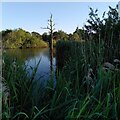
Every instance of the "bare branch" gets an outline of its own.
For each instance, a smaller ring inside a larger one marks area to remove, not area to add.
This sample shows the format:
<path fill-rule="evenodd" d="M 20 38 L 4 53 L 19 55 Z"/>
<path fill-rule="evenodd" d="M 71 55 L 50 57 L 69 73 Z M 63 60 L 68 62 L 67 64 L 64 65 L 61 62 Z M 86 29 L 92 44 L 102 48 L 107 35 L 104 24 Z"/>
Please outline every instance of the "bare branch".
<path fill-rule="evenodd" d="M 50 31 L 50 28 L 48 27 L 41 27 L 41 29 L 49 29 Z"/>
<path fill-rule="evenodd" d="M 41 29 L 46 29 L 48 28 L 41 27 Z"/>

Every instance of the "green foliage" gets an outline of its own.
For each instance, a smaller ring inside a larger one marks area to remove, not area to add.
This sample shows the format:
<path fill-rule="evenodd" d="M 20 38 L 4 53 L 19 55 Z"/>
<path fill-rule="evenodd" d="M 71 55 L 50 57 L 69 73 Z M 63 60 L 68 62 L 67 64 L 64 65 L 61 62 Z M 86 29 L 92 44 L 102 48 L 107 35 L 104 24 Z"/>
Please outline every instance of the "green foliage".
<path fill-rule="evenodd" d="M 60 70 L 62 73 L 61 75 L 63 80 L 70 84 L 67 86 L 68 90 L 73 98 L 77 99 L 72 103 L 67 112 L 68 113 L 66 117 L 68 119 L 91 119 L 89 120 L 98 119 L 108 119 L 110 120 L 115 119 L 119 119 L 119 103 L 117 102 L 119 97 L 118 92 L 119 94 L 119 90 L 120 66 L 119 68 L 120 64 L 116 64 L 114 58 L 110 58 L 112 59 L 112 64 L 110 63 L 105 63 L 108 62 L 104 60 L 105 44 L 104 42 L 98 43 L 93 42 L 95 41 L 90 41 L 81 43 L 77 42 L 61 41 L 57 43 L 57 65 L 61 66 L 60 61 L 62 61 L 62 69 Z M 63 53 L 61 56 L 61 49 Z M 62 57 L 62 55 L 66 56 L 68 57 Z"/>
<path fill-rule="evenodd" d="M 50 38 L 50 34 L 49 36 L 46 32 L 42 34 L 42 39 L 47 42 L 49 42 Z"/>
<path fill-rule="evenodd" d="M 31 34 L 28 32 L 24 30 L 20 29 L 16 30 L 7 30 L 2 32 L 2 38 L 3 44 L 3 48 L 26 48 L 41 47 L 46 47 L 48 46 L 46 42 L 43 41 L 41 35 L 38 34 L 40 33 L 32 32 L 32 34 Z"/>
<path fill-rule="evenodd" d="M 76 36 L 76 40 L 80 41 L 83 40 L 84 40 L 85 32 L 85 30 L 80 29 L 77 27 L 74 33 L 72 34 Z"/>
<path fill-rule="evenodd" d="M 67 33 L 63 32 L 65 31 L 59 30 L 53 33 L 53 37 L 56 41 L 61 40 L 68 40 L 68 36 Z"/>
<path fill-rule="evenodd" d="M 72 39 L 76 41 L 80 41 L 80 35 L 79 37 L 78 33 L 74 33 L 72 37 Z"/>
<path fill-rule="evenodd" d="M 4 61 L 2 69 L 3 73 L 2 76 L 4 80 L 2 83 L 3 86 L 9 90 L 4 90 L 2 93 L 3 101 L 2 108 L 2 119 L 4 120 L 8 119 L 19 120 L 23 119 L 27 120 L 29 119 L 31 120 L 35 118 L 35 117 L 39 112 L 38 108 L 42 109 L 40 111 L 44 110 L 45 109 L 41 107 L 43 106 L 39 106 L 40 104 L 38 105 L 39 102 L 42 98 L 42 91 L 43 85 L 38 84 L 38 82 L 33 80 L 36 74 L 37 69 L 39 65 L 40 61 L 38 63 L 34 69 L 30 68 L 33 70 L 32 73 L 31 77 L 28 77 L 28 75 L 27 70 L 26 72 L 27 67 L 25 64 L 18 61 L 13 58 L 11 58 L 5 53 L 3 53 L 3 61 Z M 39 94 L 40 96 L 36 95 Z M 9 94 L 6 96 L 5 95 Z M 5 100 L 5 96 L 6 98 Z M 37 96 L 34 96 L 35 95 Z"/>
<path fill-rule="evenodd" d="M 89 39 L 91 40 L 93 39 L 94 41 L 99 43 L 101 39 L 102 40 L 105 42 L 105 50 L 106 48 L 105 56 L 110 57 L 105 59 L 110 60 L 113 56 L 109 56 L 113 54 L 114 54 L 114 59 L 115 58 L 119 57 L 120 59 L 120 56 L 118 52 L 116 50 L 120 51 L 120 46 L 119 48 L 120 40 L 120 21 L 118 17 L 118 8 L 113 8 L 109 7 L 109 11 L 108 11 L 106 19 L 104 16 L 105 16 L 105 12 L 104 11 L 103 16 L 100 20 L 100 18 L 97 12 L 99 11 L 97 10 L 94 11 L 91 7 L 90 9 L 91 11 L 89 15 L 88 24 L 90 25 L 85 25 L 85 27 L 89 34 Z"/>
<path fill-rule="evenodd" d="M 115 17 L 117 11 L 114 9 L 110 8 L 109 15 L 108 13 L 108 18 L 104 19 L 103 21 L 98 17 L 97 10 L 94 12 L 91 8 L 90 19 L 88 21 L 90 25 L 86 26 L 87 32 L 88 30 L 89 37 L 86 42 L 79 43 L 81 42 L 65 41 L 61 41 L 57 43 L 57 64 L 62 74 L 62 79 L 66 80 L 66 83 L 70 82 L 69 83 L 68 90 L 73 97 L 74 98 L 71 99 L 76 98 L 75 102 L 70 105 L 68 109 L 66 119 L 84 119 L 88 120 L 99 119 L 110 119 L 108 120 L 116 119 L 116 120 L 120 119 L 119 115 L 120 113 L 119 109 L 120 107 L 118 100 L 119 98 L 119 91 L 120 65 L 120 57 L 119 50 L 118 46 L 120 46 L 119 37 L 115 37 L 120 35 L 120 31 L 119 26 L 120 28 L 118 17 Z M 118 60 L 118 63 L 114 61 Z M 108 26 L 108 22 L 109 24 L 111 26 Z M 109 27 L 109 29 L 106 28 Z"/>
<path fill-rule="evenodd" d="M 4 59 L 3 69 L 3 75 L 2 75 L 6 82 L 6 87 L 10 88 L 9 89 L 10 94 L 9 99 L 10 103 L 8 107 L 10 107 L 7 109 L 11 112 L 8 115 L 9 119 L 13 116 L 20 111 L 25 112 L 25 108 L 27 111 L 30 106 L 31 101 L 32 103 L 32 98 L 30 96 L 31 92 L 30 81 L 27 77 L 25 69 L 24 70 L 21 63 L 15 63 L 17 62 L 13 59 L 10 59 L 8 55 L 7 57 L 4 53 L 3 55 L 3 61 Z M 5 113 L 6 111 L 4 104 L 5 105 L 3 102 L 3 119 L 7 119 L 5 118 L 7 117 Z M 21 106 L 19 106 L 19 103 L 21 103 Z"/>

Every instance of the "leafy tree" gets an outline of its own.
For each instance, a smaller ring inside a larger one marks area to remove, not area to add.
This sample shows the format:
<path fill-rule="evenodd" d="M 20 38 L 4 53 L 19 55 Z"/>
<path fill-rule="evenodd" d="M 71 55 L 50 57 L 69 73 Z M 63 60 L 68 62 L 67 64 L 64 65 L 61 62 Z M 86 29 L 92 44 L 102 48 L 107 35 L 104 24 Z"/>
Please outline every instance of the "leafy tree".
<path fill-rule="evenodd" d="M 32 32 L 32 35 L 38 37 L 42 36 L 40 34 L 36 32 Z"/>
<path fill-rule="evenodd" d="M 3 37 L 9 33 L 13 31 L 9 29 L 5 29 L 7 30 L 3 30 L 2 33 L 2 37 Z"/>
<path fill-rule="evenodd" d="M 73 33 L 72 39 L 76 41 L 80 41 L 80 35 L 79 37 L 78 33 Z"/>
<path fill-rule="evenodd" d="M 47 47 L 47 43 L 46 43 L 42 40 L 42 36 L 38 33 L 36 32 L 32 32 L 32 34 L 20 28 L 18 29 L 17 29 L 10 31 L 7 30 L 7 32 L 5 31 L 2 33 L 6 33 L 8 34 L 4 34 L 2 37 L 3 43 L 3 47 L 6 48 L 24 48 L 39 47 Z"/>
<path fill-rule="evenodd" d="M 55 40 L 67 40 L 68 38 L 68 37 L 67 33 L 63 32 L 65 31 L 59 30 L 53 33 L 53 35 Z"/>
<path fill-rule="evenodd" d="M 73 35 L 71 34 L 72 33 L 68 34 L 68 40 L 70 40 L 71 42 Z"/>
<path fill-rule="evenodd" d="M 42 34 L 42 39 L 47 42 L 49 42 L 50 38 L 50 34 L 49 36 L 46 32 Z"/>
<path fill-rule="evenodd" d="M 42 36 L 38 33 L 36 32 L 32 32 L 32 36 L 38 38 L 40 40 L 42 40 Z"/>
<path fill-rule="evenodd" d="M 89 25 L 85 25 L 85 27 L 89 35 L 89 40 L 94 40 L 95 42 L 100 44 L 102 42 L 104 43 L 105 53 L 104 51 L 105 60 L 110 61 L 115 58 L 119 58 L 120 60 L 120 53 L 116 52 L 117 51 L 115 50 L 120 51 L 120 46 L 119 48 L 120 42 L 120 21 L 118 15 L 118 10 L 117 5 L 115 8 L 109 7 L 109 11 L 108 11 L 107 15 L 105 13 L 104 11 L 102 18 L 99 17 L 97 11 L 98 13 L 98 10 L 94 10 L 91 8 L 90 7 L 91 13 L 90 11 L 88 22 L 87 20 L 88 24 Z M 114 55 L 114 56 L 111 55 L 115 54 Z M 106 17 L 105 18 L 105 14 L 106 16 Z"/>
<path fill-rule="evenodd" d="M 84 40 L 88 39 L 88 34 L 86 30 L 85 31 L 83 27 L 83 29 L 79 29 L 78 26 L 75 31 L 74 33 L 73 31 L 73 36 L 76 32 L 79 36 L 79 40 Z"/>

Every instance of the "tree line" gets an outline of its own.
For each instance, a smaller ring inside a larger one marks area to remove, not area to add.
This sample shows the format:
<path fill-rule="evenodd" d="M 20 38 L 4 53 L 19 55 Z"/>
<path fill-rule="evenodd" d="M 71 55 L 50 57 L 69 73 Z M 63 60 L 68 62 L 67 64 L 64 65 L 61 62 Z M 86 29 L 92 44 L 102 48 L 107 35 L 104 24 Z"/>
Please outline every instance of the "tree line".
<path fill-rule="evenodd" d="M 106 43 L 106 47 L 109 47 L 114 45 L 114 43 L 117 44 L 120 38 L 120 21 L 118 15 L 118 4 L 115 8 L 109 7 L 109 12 L 108 10 L 107 14 L 104 12 L 102 17 L 101 18 L 98 14 L 98 10 L 92 10 L 94 9 L 90 8 L 89 18 L 87 21 L 88 24 L 83 27 L 83 29 L 76 27 L 76 30 L 72 33 L 68 34 L 62 30 L 60 30 L 53 32 L 53 46 L 56 46 L 56 42 L 60 40 L 81 41 L 93 40 L 96 42 L 100 42 L 100 39 L 104 40 Z M 50 40 L 50 34 L 49 34 L 46 32 L 42 34 L 41 34 L 37 32 L 31 32 L 31 33 L 20 28 L 19 29 L 9 30 L 11 29 L 4 30 L 0 32 L 2 35 L 2 39 L 3 47 L 6 48 L 22 48 L 47 47 Z"/>
<path fill-rule="evenodd" d="M 42 34 L 41 34 L 37 32 L 31 32 L 31 33 L 22 29 L 23 28 L 19 28 L 17 29 L 13 29 L 15 30 L 8 29 L 4 30 L 1 32 L 2 36 L 3 49 L 4 48 L 29 48 L 44 47 L 48 47 L 48 43 L 50 39 L 50 35 L 46 32 Z M 75 32 L 72 33 L 74 34 L 68 34 L 65 32 L 61 30 L 60 30 L 53 32 L 53 45 L 56 46 L 56 42 L 60 40 L 71 40 L 80 41 L 82 38 L 83 30 L 78 28 L 78 26 L 75 31 Z"/>

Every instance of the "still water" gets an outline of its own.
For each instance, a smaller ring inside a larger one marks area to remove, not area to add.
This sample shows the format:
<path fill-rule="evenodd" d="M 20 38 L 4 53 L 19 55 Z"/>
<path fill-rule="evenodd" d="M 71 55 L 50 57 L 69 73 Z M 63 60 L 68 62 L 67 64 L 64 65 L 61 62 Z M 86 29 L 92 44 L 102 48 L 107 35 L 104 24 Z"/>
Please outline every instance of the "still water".
<path fill-rule="evenodd" d="M 37 65 L 40 59 L 40 63 L 39 65 L 35 76 L 35 80 L 38 80 L 43 82 L 43 81 L 45 82 L 49 80 L 50 78 L 50 59 L 49 48 L 43 48 L 41 49 L 36 48 L 32 49 L 10 49 L 6 50 L 7 54 L 9 54 L 11 57 L 16 59 L 22 62 L 24 62 L 27 67 L 27 71 L 30 77 L 32 74 L 33 68 L 34 70 Z M 54 75 L 54 81 L 56 81 L 55 78 L 56 62 L 55 53 L 55 49 L 53 52 L 53 63 L 54 73 L 53 71 Z"/>

